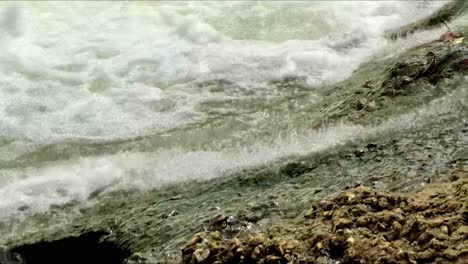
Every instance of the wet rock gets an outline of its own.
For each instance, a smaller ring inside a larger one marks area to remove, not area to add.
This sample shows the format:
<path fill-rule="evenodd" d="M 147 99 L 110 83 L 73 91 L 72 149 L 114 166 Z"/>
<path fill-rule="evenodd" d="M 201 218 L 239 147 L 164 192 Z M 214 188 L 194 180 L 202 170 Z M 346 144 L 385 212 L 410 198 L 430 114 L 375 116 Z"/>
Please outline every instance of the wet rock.
<path fill-rule="evenodd" d="M 29 206 L 25 205 L 18 207 L 18 211 L 25 211 L 29 209 Z"/>
<path fill-rule="evenodd" d="M 449 31 L 445 33 L 440 36 L 439 41 L 446 42 L 452 42 L 454 39 L 462 37 L 460 35 L 454 32 L 450 31 Z"/>
<path fill-rule="evenodd" d="M 75 237 L 71 236 L 51 241 L 42 241 L 13 248 L 10 251 L 3 254 L 0 251 L 0 263 L 4 264 L 39 263 L 48 263 L 52 264 L 59 263 L 68 263 L 72 264 L 87 263 L 122 263 L 129 254 L 126 250 L 118 245 L 113 243 L 110 239 L 105 239 L 109 234 L 103 231 L 97 232 L 87 232 Z"/>
<path fill-rule="evenodd" d="M 225 221 L 227 225 L 234 225 L 238 223 L 238 218 L 234 216 L 228 216 Z"/>
<path fill-rule="evenodd" d="M 361 110 L 365 108 L 367 106 L 368 102 L 367 98 L 361 98 L 361 100 L 360 98 L 356 104 L 356 108 L 357 110 Z"/>
<path fill-rule="evenodd" d="M 467 7 L 464 0 L 455 0 L 450 2 L 445 5 L 439 10 L 433 14 L 427 17 L 415 22 L 405 26 L 395 31 L 389 33 L 390 38 L 395 39 L 401 37 L 405 37 L 413 33 L 423 29 L 429 29 L 450 21 L 451 19 L 464 12 Z"/>
<path fill-rule="evenodd" d="M 374 101 L 370 101 L 367 106 L 368 106 L 369 111 L 370 110 L 374 110 L 377 109 L 377 103 Z"/>
<path fill-rule="evenodd" d="M 464 206 L 468 201 L 468 173 L 464 173 L 457 182 L 429 185 L 416 194 L 397 195 L 380 192 L 361 186 L 343 191 L 335 196 L 314 202 L 304 217 L 275 223 L 262 233 L 239 233 L 235 240 L 227 240 L 218 235 L 218 240 L 210 242 L 211 247 L 204 247 L 200 239 L 194 238 L 199 248 L 212 249 L 212 245 L 216 245 L 220 253 L 211 261 L 219 263 L 234 263 L 241 259 L 246 263 L 276 261 L 283 263 L 300 260 L 312 263 L 318 263 L 326 258 L 342 263 L 462 263 L 467 254 L 467 226 L 463 218 Z M 460 173 L 455 169 L 452 173 Z"/>
<path fill-rule="evenodd" d="M 172 210 L 168 215 L 168 217 L 171 217 L 176 215 L 179 213 L 175 210 Z"/>
<path fill-rule="evenodd" d="M 392 228 L 395 232 L 399 233 L 402 229 L 402 225 L 397 221 L 394 221 L 392 224 Z"/>
<path fill-rule="evenodd" d="M 264 218 L 264 214 L 262 211 L 256 210 L 247 210 L 240 214 L 241 218 L 242 218 L 249 222 L 253 222 L 254 223 Z"/>
<path fill-rule="evenodd" d="M 180 195 L 175 195 L 177 196 L 170 197 L 169 200 L 178 200 L 182 198 L 184 196 Z"/>
<path fill-rule="evenodd" d="M 193 262 L 196 263 L 204 263 L 208 258 L 210 254 L 210 250 L 205 248 L 206 249 L 198 249 L 194 251 L 193 256 Z"/>
<path fill-rule="evenodd" d="M 405 53 L 405 58 L 396 63 L 389 71 L 387 80 L 382 83 L 382 95 L 389 96 L 406 95 L 421 87 L 427 87 L 435 84 L 443 79 L 450 78 L 458 72 L 464 74 L 464 62 L 468 57 L 468 44 L 462 41 L 461 43 L 456 45 L 458 47 L 453 49 L 452 45 L 442 42 L 433 42 L 414 49 L 409 55 Z"/>

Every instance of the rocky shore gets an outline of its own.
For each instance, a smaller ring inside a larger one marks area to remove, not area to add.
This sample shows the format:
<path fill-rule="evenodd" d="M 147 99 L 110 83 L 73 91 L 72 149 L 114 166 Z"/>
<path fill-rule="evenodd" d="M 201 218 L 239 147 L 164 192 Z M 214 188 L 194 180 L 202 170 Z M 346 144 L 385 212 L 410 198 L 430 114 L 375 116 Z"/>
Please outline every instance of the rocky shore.
<path fill-rule="evenodd" d="M 433 184 L 417 192 L 403 195 L 375 191 L 366 187 L 360 186 L 343 191 L 337 195 L 313 202 L 310 206 L 300 217 L 275 223 L 264 232 L 239 234 L 231 239 L 225 239 L 232 234 L 226 234 L 226 229 L 196 234 L 182 249 L 183 263 L 465 263 L 468 259 L 468 164 L 452 169 L 448 176 L 454 182 Z M 222 218 L 226 226 L 230 225 L 230 218 Z"/>
<path fill-rule="evenodd" d="M 30 216 L 18 223 L 16 219 L 0 223 L 0 264 L 28 263 L 328 263 L 465 263 L 468 259 L 468 81 L 468 27 L 460 25 L 441 35 L 434 36 L 434 40 L 386 58 L 377 58 L 362 65 L 347 81 L 322 89 L 323 99 L 308 106 L 310 129 L 320 137 L 342 125 L 354 126 L 357 131 L 350 139 L 303 156 L 289 157 L 267 166 L 249 168 L 218 179 L 194 183 L 186 183 L 143 192 L 127 192 L 97 193 L 92 196 L 93 205 L 85 207 L 72 204 L 53 208 L 47 213 Z M 394 37 L 404 37 L 412 32 L 467 15 L 467 4 L 464 0 L 450 3 L 434 16 L 389 34 Z M 283 88 L 301 87 L 303 80 L 291 78 L 270 83 Z"/>

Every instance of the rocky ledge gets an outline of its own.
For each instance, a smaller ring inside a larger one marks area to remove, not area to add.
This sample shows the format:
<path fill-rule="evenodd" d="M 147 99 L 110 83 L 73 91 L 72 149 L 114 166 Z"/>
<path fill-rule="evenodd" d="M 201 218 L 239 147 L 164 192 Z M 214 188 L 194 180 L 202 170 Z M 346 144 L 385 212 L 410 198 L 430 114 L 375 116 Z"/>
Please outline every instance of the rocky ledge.
<path fill-rule="evenodd" d="M 336 195 L 310 203 L 310 209 L 295 219 L 277 222 L 264 232 L 250 233 L 240 233 L 231 239 L 227 239 L 231 234 L 221 230 L 196 234 L 182 249 L 183 263 L 339 263 L 465 263 L 468 259 L 468 164 L 454 169 L 450 174 L 452 183 L 435 184 L 428 186 L 417 192 L 401 195 L 373 190 L 364 186 L 360 186 L 343 191 Z M 229 219 L 224 219 L 227 227 Z"/>

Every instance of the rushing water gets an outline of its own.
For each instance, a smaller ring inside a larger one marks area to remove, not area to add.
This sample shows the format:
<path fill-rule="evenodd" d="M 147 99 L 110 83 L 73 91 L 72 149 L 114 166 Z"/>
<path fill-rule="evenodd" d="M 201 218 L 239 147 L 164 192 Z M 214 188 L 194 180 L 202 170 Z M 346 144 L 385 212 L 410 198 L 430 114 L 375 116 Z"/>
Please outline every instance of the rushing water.
<path fill-rule="evenodd" d="M 18 208 L 43 211 L 51 205 L 86 200 L 90 193 L 106 188 L 151 188 L 179 181 L 214 178 L 228 170 L 265 163 L 291 154 L 304 153 L 338 143 L 361 131 L 361 127 L 338 127 L 321 134 L 299 129 L 302 125 L 291 121 L 308 114 L 301 110 L 303 106 L 320 98 L 314 93 L 320 86 L 344 80 L 363 62 L 392 45 L 384 36 L 385 30 L 404 25 L 435 10 L 443 1 L 381 1 L 267 2 L 263 1 L 111 2 L 39 2 L 0 3 L 0 218 L 17 212 Z M 267 81 L 291 76 L 305 77 L 305 96 L 301 96 L 292 109 L 281 106 L 297 91 L 278 89 Z M 409 39 L 405 45 L 413 45 L 422 39 Z"/>

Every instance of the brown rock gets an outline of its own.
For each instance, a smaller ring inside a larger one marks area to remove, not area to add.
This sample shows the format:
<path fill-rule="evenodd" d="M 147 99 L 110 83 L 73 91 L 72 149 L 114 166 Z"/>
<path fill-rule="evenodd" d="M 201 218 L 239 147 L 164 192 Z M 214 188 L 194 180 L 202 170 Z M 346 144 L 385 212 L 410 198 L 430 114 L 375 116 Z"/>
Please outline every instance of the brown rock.
<path fill-rule="evenodd" d="M 202 248 L 195 250 L 193 254 L 193 258 L 196 262 L 194 263 L 204 263 L 208 258 L 210 254 L 210 250 L 205 248 L 206 249 L 200 249 Z"/>
<path fill-rule="evenodd" d="M 399 233 L 402 229 L 402 225 L 397 221 L 394 221 L 392 224 L 392 228 L 395 232 Z"/>

